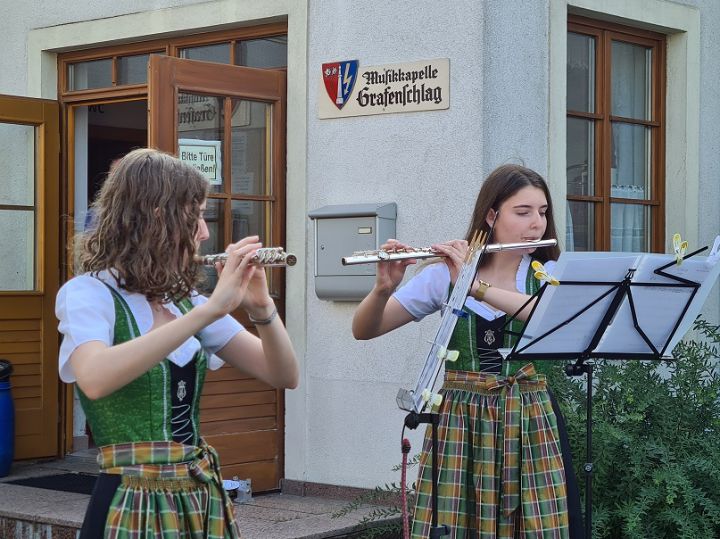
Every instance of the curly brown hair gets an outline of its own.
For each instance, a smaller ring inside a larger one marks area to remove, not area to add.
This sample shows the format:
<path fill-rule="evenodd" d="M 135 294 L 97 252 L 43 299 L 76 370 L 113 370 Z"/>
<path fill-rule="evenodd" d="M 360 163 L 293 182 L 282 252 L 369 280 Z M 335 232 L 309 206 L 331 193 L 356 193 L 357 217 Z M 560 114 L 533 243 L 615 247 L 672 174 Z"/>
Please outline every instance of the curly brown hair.
<path fill-rule="evenodd" d="M 103 270 L 111 270 L 117 275 L 121 287 L 131 292 L 141 293 L 150 301 L 178 300 L 188 296 L 197 283 L 200 275 L 200 266 L 192 259 L 197 247 L 195 237 L 199 225 L 200 207 L 207 197 L 208 182 L 200 172 L 171 155 L 157 150 L 144 148 L 132 151 L 114 164 L 90 210 L 95 224 L 80 239 L 79 270 L 94 273 Z"/>

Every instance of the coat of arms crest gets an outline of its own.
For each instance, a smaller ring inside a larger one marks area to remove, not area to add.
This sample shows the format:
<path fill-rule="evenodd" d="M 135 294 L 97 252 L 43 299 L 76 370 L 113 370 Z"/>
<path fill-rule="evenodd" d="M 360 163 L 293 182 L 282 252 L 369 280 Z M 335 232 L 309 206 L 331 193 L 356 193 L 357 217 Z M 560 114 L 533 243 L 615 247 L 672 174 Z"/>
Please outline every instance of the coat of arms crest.
<path fill-rule="evenodd" d="M 350 61 L 342 61 L 322 64 L 323 81 L 328 95 L 337 108 L 341 110 L 348 100 L 350 96 L 356 80 L 358 71 L 358 60 L 352 60 Z"/>

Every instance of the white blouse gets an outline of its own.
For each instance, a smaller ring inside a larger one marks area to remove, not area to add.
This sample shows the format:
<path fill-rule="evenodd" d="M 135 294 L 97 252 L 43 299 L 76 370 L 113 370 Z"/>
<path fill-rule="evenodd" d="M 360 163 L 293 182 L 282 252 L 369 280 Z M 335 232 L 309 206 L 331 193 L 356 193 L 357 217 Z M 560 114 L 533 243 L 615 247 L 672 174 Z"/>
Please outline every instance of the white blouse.
<path fill-rule="evenodd" d="M 75 277 L 62 286 L 57 295 L 55 312 L 59 322 L 58 328 L 63 337 L 59 355 L 59 370 L 61 380 L 67 383 L 75 382 L 75 377 L 68 359 L 77 347 L 89 341 L 99 341 L 109 346 L 113 344 L 115 317 L 115 308 L 113 296 L 103 282 L 113 287 L 127 303 L 136 321 L 141 335 L 146 334 L 152 328 L 153 318 L 151 306 L 143 294 L 127 292 L 118 286 L 114 276 L 107 271 L 98 272 L 97 278 L 86 274 Z M 207 326 L 198 333 L 202 343 L 194 336 L 189 338 L 168 356 L 168 360 L 182 367 L 190 362 L 197 351 L 202 347 L 208 354 L 208 367 L 214 370 L 219 368 L 225 363 L 214 354 L 226 345 L 234 336 L 245 328 L 230 315 L 227 315 Z M 196 292 L 189 297 L 193 305 L 197 306 L 206 302 L 207 298 Z M 181 317 L 182 313 L 175 304 L 169 303 L 164 306 L 176 317 Z"/>
<path fill-rule="evenodd" d="M 449 296 L 450 274 L 446 263 L 439 262 L 428 265 L 403 286 L 394 293 L 393 297 L 418 321 L 442 308 L 448 300 Z M 469 295 L 464 306 L 487 320 L 493 320 L 507 314 L 493 308 L 485 302 L 479 302 Z M 519 292 L 526 294 L 526 279 L 529 266 L 532 258 L 526 253 L 522 258 L 516 274 L 516 287 Z M 544 264 L 546 270 L 550 273 L 554 267 L 556 261 L 549 261 Z"/>

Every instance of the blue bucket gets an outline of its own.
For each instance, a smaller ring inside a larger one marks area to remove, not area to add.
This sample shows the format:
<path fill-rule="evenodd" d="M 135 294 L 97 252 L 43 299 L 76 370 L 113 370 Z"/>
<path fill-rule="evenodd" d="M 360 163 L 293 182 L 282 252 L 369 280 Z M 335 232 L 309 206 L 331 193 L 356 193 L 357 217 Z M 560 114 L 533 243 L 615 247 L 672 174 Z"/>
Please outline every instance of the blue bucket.
<path fill-rule="evenodd" d="M 15 421 L 14 406 L 11 394 L 11 385 L 8 379 L 11 371 L 11 366 L 6 362 L 0 360 L 0 477 L 8 476 L 14 456 L 14 427 Z"/>

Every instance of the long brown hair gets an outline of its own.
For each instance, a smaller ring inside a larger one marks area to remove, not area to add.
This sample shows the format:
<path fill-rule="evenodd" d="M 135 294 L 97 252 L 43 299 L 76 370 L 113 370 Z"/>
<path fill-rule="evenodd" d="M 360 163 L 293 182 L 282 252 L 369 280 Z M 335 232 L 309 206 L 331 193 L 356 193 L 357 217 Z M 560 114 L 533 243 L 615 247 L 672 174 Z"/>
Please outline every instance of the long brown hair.
<path fill-rule="evenodd" d="M 477 198 L 466 238 L 468 242 L 476 231 L 483 231 L 490 234 L 491 228 L 486 219 L 491 209 L 497 212 L 504 201 L 511 197 L 523 188 L 530 186 L 538 188 L 544 192 L 548 205 L 546 213 L 547 226 L 542 239 L 557 238 L 552 202 L 549 190 L 545 181 L 539 174 L 532 170 L 522 166 L 513 164 L 505 164 L 493 170 L 483 183 Z M 533 253 L 533 257 L 544 263 L 550 260 L 557 260 L 560 254 L 559 248 L 556 246 L 539 248 Z M 488 258 L 486 256 L 481 262 L 481 266 L 488 262 Z M 489 241 L 493 242 L 492 236 Z"/>
<path fill-rule="evenodd" d="M 148 300 L 175 300 L 187 297 L 198 281 L 201 268 L 192 260 L 196 249 L 195 235 L 199 225 L 200 207 L 207 195 L 208 182 L 200 172 L 171 155 L 152 149 L 138 149 L 132 151 L 115 163 L 90 209 L 94 222 L 91 229 L 80 238 L 79 270 L 83 272 L 97 272 L 104 269 L 115 270 L 122 288 L 145 295 Z"/>

